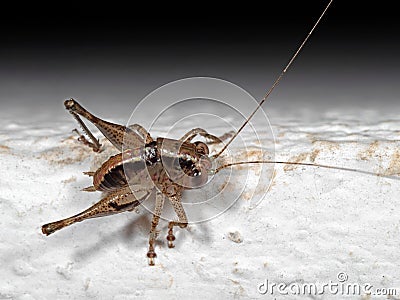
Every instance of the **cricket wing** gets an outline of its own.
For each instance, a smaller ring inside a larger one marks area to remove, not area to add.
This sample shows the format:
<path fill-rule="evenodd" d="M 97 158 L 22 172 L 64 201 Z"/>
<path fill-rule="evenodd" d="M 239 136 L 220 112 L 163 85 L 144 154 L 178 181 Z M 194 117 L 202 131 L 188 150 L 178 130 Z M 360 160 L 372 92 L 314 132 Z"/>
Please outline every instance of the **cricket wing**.
<path fill-rule="evenodd" d="M 98 191 L 109 192 L 114 191 L 127 186 L 135 185 L 150 186 L 146 181 L 151 181 L 148 175 L 145 162 L 140 155 L 136 155 L 132 156 L 127 154 L 128 151 L 112 156 L 93 174 L 93 187 Z M 130 149 L 128 153 L 131 153 Z"/>

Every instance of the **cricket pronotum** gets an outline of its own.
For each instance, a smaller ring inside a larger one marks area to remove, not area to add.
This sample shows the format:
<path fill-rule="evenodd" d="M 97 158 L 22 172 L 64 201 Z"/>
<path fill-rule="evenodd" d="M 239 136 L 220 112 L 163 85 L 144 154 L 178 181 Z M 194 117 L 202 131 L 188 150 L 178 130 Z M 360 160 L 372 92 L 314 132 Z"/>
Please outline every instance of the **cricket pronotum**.
<path fill-rule="evenodd" d="M 333 169 L 354 172 L 359 172 L 372 175 L 398 179 L 398 177 L 350 168 L 311 163 L 267 160 L 237 161 L 220 165 L 213 165 L 217 158 L 224 152 L 261 107 L 279 83 L 282 78 L 297 57 L 327 11 L 333 0 L 331 0 L 327 5 L 308 34 L 270 88 L 252 113 L 237 131 L 233 134 L 216 154 L 211 155 L 207 144 L 221 144 L 227 136 L 219 138 L 200 128 L 196 128 L 189 131 L 178 140 L 163 138 L 153 139 L 146 129 L 137 124 L 126 126 L 111 123 L 94 116 L 73 99 L 64 102 L 66 108 L 78 122 L 90 139 L 90 142 L 80 135 L 79 140 L 97 152 L 101 150 L 101 145 L 82 121 L 81 116 L 95 125 L 101 132 L 121 153 L 110 157 L 96 172 L 84 172 L 88 175 L 93 177 L 93 185 L 84 189 L 86 191 L 99 191 L 104 193 L 104 197 L 97 203 L 78 214 L 62 220 L 42 225 L 43 234 L 49 235 L 62 228 L 87 219 L 105 216 L 133 210 L 154 193 L 156 200 L 152 218 L 147 256 L 150 265 L 154 265 L 156 256 L 155 245 L 157 234 L 157 228 L 165 200 L 170 201 L 179 221 L 169 221 L 168 228 L 167 241 L 170 248 L 174 247 L 175 236 L 173 231 L 174 227 L 187 228 L 188 220 L 182 204 L 182 194 L 184 190 L 200 188 L 207 182 L 209 175 L 213 175 L 228 167 L 249 164 L 284 164 Z M 192 141 L 197 135 L 205 138 L 208 142 Z"/>

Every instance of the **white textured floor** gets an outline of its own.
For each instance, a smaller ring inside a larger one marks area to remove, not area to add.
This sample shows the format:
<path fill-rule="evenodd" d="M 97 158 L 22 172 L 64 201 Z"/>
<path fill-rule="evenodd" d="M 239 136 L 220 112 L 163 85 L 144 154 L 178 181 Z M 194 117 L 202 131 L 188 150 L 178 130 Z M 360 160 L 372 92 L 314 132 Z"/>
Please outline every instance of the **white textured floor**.
<path fill-rule="evenodd" d="M 166 222 L 161 222 L 156 267 L 148 267 L 146 257 L 151 216 L 142 208 L 140 214 L 128 213 L 79 223 L 47 237 L 40 232 L 42 224 L 69 216 L 83 210 L 100 198 L 100 194 L 80 192 L 91 181 L 81 173 L 101 163 L 111 148 L 102 154 L 95 154 L 77 142 L 70 131 L 77 126 L 73 119 L 62 121 L 38 123 L 34 120 L 16 121 L 9 116 L 0 120 L 0 157 L 1 163 L 0 192 L 0 299 L 72 299 L 85 298 L 106 299 L 161 298 L 183 299 L 232 298 L 297 299 L 296 295 L 281 295 L 275 290 L 273 296 L 270 289 L 264 296 L 257 291 L 262 282 L 291 284 L 339 282 L 337 277 L 340 272 L 347 274 L 349 283 L 370 284 L 375 288 L 397 288 L 397 297 L 357 295 L 348 299 L 400 299 L 400 224 L 399 199 L 400 181 L 356 173 L 307 167 L 278 166 L 271 186 L 264 200 L 254 209 L 250 209 L 250 199 L 239 199 L 229 211 L 207 222 L 189 226 L 188 230 L 177 230 L 176 248 L 168 249 L 165 242 Z M 400 173 L 400 119 L 372 111 L 353 114 L 340 111 L 320 114 L 308 121 L 286 111 L 284 119 L 277 110 L 270 112 L 276 142 L 276 158 L 282 160 L 303 161 L 350 167 L 392 175 Z M 319 295 L 298 296 L 299 298 L 328 299 L 343 299 L 341 295 L 326 291 Z M 60 109 L 53 114 L 67 114 L 60 103 Z"/>

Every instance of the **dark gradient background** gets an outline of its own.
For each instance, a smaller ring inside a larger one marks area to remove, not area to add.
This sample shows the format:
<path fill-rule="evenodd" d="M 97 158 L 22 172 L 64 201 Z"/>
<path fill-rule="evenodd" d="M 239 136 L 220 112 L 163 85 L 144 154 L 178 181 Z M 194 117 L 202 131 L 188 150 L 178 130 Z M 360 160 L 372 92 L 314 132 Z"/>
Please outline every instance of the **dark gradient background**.
<path fill-rule="evenodd" d="M 126 103 L 135 103 L 156 88 L 173 80 L 195 76 L 210 76 L 228 80 L 246 89 L 257 99 L 261 98 L 309 31 L 328 1 L 282 1 L 278 3 L 266 1 L 266 6 L 248 3 L 219 5 L 200 2 L 189 3 L 178 7 L 153 3 L 147 7 L 111 6 L 94 5 L 90 7 L 67 5 L 56 7 L 27 7 L 22 4 L 17 8 L 4 9 L 0 21 L 0 90 L 1 112 L 19 119 L 31 114 L 47 119 L 69 117 L 61 111 L 64 98 L 75 97 L 106 118 L 118 114 L 120 118 L 128 118 L 131 112 L 126 109 Z M 398 97 L 400 90 L 399 61 L 399 24 L 397 10 L 392 2 L 378 2 L 334 1 L 326 16 L 280 85 L 274 92 L 265 109 L 277 107 L 300 108 L 344 109 L 351 108 L 392 111 L 400 107 Z"/>

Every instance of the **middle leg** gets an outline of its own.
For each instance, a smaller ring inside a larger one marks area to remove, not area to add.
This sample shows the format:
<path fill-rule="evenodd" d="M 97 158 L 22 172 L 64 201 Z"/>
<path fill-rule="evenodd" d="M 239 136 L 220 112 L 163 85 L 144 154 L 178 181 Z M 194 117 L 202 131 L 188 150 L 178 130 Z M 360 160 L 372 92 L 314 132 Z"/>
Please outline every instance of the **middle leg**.
<path fill-rule="evenodd" d="M 156 194 L 156 202 L 152 220 L 150 232 L 149 243 L 149 249 L 147 254 L 148 260 L 149 265 L 153 266 L 154 264 L 154 258 L 157 256 L 154 250 L 155 246 L 155 242 L 157 235 L 157 231 L 156 229 L 159 222 L 159 219 L 161 215 L 164 203 L 164 197 L 165 197 L 161 192 L 157 191 Z"/>

